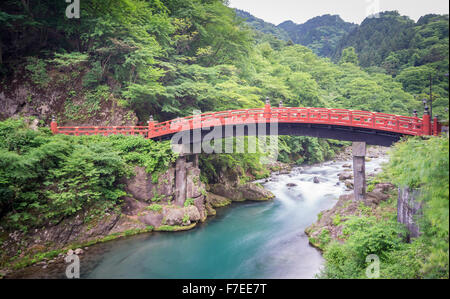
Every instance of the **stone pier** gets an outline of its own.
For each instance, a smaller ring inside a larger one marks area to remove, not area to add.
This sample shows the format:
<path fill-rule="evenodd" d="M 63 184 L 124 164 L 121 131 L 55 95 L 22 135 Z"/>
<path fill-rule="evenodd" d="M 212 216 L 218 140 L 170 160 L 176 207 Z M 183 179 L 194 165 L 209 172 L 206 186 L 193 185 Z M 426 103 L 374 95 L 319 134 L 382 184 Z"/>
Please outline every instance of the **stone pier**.
<path fill-rule="evenodd" d="M 199 163 L 199 158 L 198 154 L 192 154 L 189 146 L 181 145 L 172 145 L 173 151 L 179 154 L 175 166 L 175 198 L 174 203 L 178 206 L 183 207 L 185 202 L 187 198 L 194 198 L 200 196 L 198 193 L 198 190 L 193 190 L 191 184 L 188 184 L 188 180 L 192 181 L 194 175 L 198 181 L 199 179 L 200 173 L 193 170 L 198 169 Z"/>
<path fill-rule="evenodd" d="M 180 154 L 176 162 L 175 175 L 175 204 L 178 206 L 183 206 L 186 199 L 186 183 L 187 173 L 186 156 Z"/>
<path fill-rule="evenodd" d="M 407 187 L 398 188 L 397 216 L 397 221 L 400 223 L 405 224 L 408 231 L 407 239 L 409 243 L 411 238 L 415 238 L 420 236 L 420 231 L 419 227 L 418 220 L 422 215 L 422 204 L 419 199 L 420 195 L 420 190 L 413 190 Z"/>
<path fill-rule="evenodd" d="M 356 201 L 360 201 L 364 200 L 366 193 L 365 165 L 366 147 L 366 142 L 353 142 L 352 148 L 353 160 L 354 182 L 354 197 Z"/>

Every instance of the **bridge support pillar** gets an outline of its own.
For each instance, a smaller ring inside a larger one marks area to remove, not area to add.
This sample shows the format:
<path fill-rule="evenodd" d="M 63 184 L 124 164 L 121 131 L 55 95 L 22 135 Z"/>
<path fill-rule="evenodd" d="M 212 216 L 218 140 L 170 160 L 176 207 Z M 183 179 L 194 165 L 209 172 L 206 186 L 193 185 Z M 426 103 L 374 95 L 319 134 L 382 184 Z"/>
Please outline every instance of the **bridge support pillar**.
<path fill-rule="evenodd" d="M 360 201 L 364 200 L 366 193 L 365 165 L 366 147 L 366 142 L 353 142 L 352 148 L 353 160 L 354 182 L 354 195 L 355 201 Z"/>
<path fill-rule="evenodd" d="M 183 207 L 186 200 L 186 181 L 187 175 L 186 156 L 182 155 L 180 155 L 177 160 L 176 162 L 175 175 L 175 205 Z"/>
<path fill-rule="evenodd" d="M 199 154 L 193 154 L 193 158 L 192 159 L 193 163 L 193 167 L 198 168 L 199 166 Z"/>

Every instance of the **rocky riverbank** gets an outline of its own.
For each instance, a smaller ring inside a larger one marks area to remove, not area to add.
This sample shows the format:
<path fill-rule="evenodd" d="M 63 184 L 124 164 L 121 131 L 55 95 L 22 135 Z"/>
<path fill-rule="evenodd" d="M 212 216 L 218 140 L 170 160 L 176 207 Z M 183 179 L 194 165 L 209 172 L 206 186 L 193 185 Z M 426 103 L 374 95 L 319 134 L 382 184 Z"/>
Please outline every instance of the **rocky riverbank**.
<path fill-rule="evenodd" d="M 310 244 L 318 249 L 323 250 L 326 245 L 332 241 L 344 242 L 345 236 L 344 227 L 344 223 L 352 217 L 371 214 L 378 218 L 384 217 L 386 215 L 395 211 L 392 206 L 386 203 L 390 201 L 395 200 L 397 191 L 394 185 L 388 182 L 383 183 L 379 182 L 375 178 L 381 169 L 376 167 L 373 172 L 366 173 L 368 184 L 368 191 L 365 200 L 361 202 L 355 201 L 353 193 L 341 195 L 333 208 L 323 211 L 319 214 L 316 222 L 306 228 L 305 232 L 309 239 Z M 353 190 L 353 176 L 351 158 L 351 149 L 347 149 L 335 159 L 341 161 L 350 161 L 343 165 L 343 171 L 338 174 L 340 182 L 345 184 L 347 191 Z M 387 148 L 377 147 L 368 147 L 367 152 L 367 161 L 369 161 L 387 156 Z"/>
<path fill-rule="evenodd" d="M 143 167 L 135 167 L 135 177 L 123 181 L 127 195 L 123 199 L 123 203 L 114 211 L 108 211 L 104 217 L 86 221 L 87 212 L 65 220 L 55 225 L 35 230 L 27 233 L 16 231 L 8 234 L 7 238 L 0 246 L 2 252 L 1 258 L 7 266 L 0 271 L 0 277 L 12 278 L 21 276 L 22 274 L 31 270 L 17 271 L 32 265 L 34 269 L 41 270 L 59 266 L 56 264 L 64 264 L 64 258 L 72 249 L 81 256 L 91 245 L 141 233 L 146 233 L 154 231 L 180 231 L 193 229 L 198 223 L 205 222 L 208 217 L 216 214 L 215 209 L 226 206 L 234 202 L 270 200 L 275 196 L 258 184 L 248 183 L 243 184 L 239 182 L 239 178 L 229 174 L 222 175 L 219 184 L 206 185 L 200 181 L 200 169 L 188 162 L 186 183 L 187 199 L 183 206 L 174 205 L 175 189 L 175 166 L 170 167 L 165 173 L 159 175 L 157 182 L 153 181 L 152 174 L 147 173 Z M 271 169 L 280 169 L 288 167 L 277 163 Z"/>
<path fill-rule="evenodd" d="M 258 184 L 241 182 L 235 171 L 230 170 L 221 173 L 219 181 L 214 184 L 206 185 L 200 181 L 200 170 L 188 162 L 187 173 L 187 185 L 188 199 L 183 207 L 176 206 L 173 202 L 176 190 L 175 185 L 175 168 L 171 167 L 154 182 L 151 175 L 146 173 L 144 169 L 139 167 L 135 169 L 136 176 L 124 181 L 125 189 L 128 194 L 124 199 L 119 211 L 109 213 L 104 218 L 88 223 L 84 223 L 82 215 L 64 221 L 52 227 L 44 228 L 28 234 L 16 233 L 12 234 L 7 242 L 2 244 L 2 248 L 6 248 L 13 257 L 9 268 L 3 272 L 7 278 L 29 277 L 27 273 L 35 271 L 51 271 L 55 269 L 59 269 L 65 265 L 64 258 L 69 250 L 75 250 L 83 258 L 90 245 L 142 233 L 156 231 L 179 231 L 192 229 L 199 223 L 205 222 L 207 218 L 216 215 L 216 209 L 229 205 L 233 202 L 270 200 L 274 195 Z M 289 174 L 291 170 L 291 166 L 281 163 L 268 166 L 274 173 Z M 384 148 L 368 147 L 368 159 L 377 158 L 385 154 Z M 351 156 L 351 150 L 347 149 L 335 158 L 336 161 L 348 161 Z M 351 161 L 343 167 L 342 175 L 351 173 Z M 14 255 L 21 248 L 29 249 Z M 311 239 L 315 238 L 314 232 L 311 228 Z M 347 177 L 345 181 L 351 181 L 351 177 Z M 27 268 L 20 271 L 16 269 Z M 324 221 L 330 217 L 324 217 Z M 320 229 L 319 234 L 324 230 Z"/>

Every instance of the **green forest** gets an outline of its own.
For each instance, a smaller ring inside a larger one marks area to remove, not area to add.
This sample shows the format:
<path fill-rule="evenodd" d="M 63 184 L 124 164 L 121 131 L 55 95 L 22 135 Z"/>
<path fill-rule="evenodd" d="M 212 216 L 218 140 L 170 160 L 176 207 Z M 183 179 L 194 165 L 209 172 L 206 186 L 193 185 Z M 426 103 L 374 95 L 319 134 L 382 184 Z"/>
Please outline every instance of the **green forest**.
<path fill-rule="evenodd" d="M 223 0 L 82 0 L 80 19 L 65 17 L 67 2 L 54 0 L 29 1 L 5 0 L 0 3 L 0 96 L 13 94 L 18 85 L 31 91 L 24 105 L 35 111 L 37 103 L 31 94 L 53 91 L 56 105 L 44 114 L 20 112 L 14 120 L 0 110 L 0 223 L 4 229 L 27 231 L 74 215 L 83 210 L 91 211 L 90 217 L 116 207 L 124 193 L 120 178 L 133 175 L 133 165 L 144 166 L 149 173 L 161 173 L 175 158 L 168 143 L 159 143 L 136 137 L 85 137 L 77 139 L 65 136 L 53 136 L 48 128 L 53 115 L 60 124 L 108 124 L 108 116 L 101 113 L 103 109 L 121 109 L 126 125 L 145 124 L 151 116 L 158 122 L 191 115 L 196 109 L 204 112 L 263 107 L 266 96 L 274 107 L 282 100 L 284 106 L 344 108 L 412 116 L 415 110 L 421 115 L 424 108 L 423 99 L 432 99 L 433 113 L 443 119 L 448 119 L 449 94 L 448 89 L 448 16 L 428 15 L 415 22 L 394 12 L 383 13 L 379 19 L 366 19 L 360 26 L 320 17 L 301 29 L 309 33 L 289 32 L 281 27 L 272 26 L 241 11 L 237 13 Z M 429 186 L 426 234 L 414 243 L 402 246 L 397 238 L 398 228 L 392 228 L 388 260 L 393 265 L 388 276 L 397 277 L 407 268 L 411 277 L 448 277 L 448 191 L 448 145 L 448 141 L 431 139 L 424 148 L 414 140 L 397 145 L 390 168 L 393 182 Z M 349 143 L 306 137 L 279 137 L 281 163 L 312 164 L 331 159 Z M 360 231 L 346 245 L 332 244 L 324 254 L 328 264 L 323 276 L 329 278 L 359 277 L 363 268 L 359 255 L 371 249 L 359 247 L 359 240 L 368 238 L 378 245 L 384 237 Z M 268 174 L 259 161 L 260 154 L 222 154 L 212 156 L 202 155 L 200 163 L 205 183 L 216 181 L 217 169 L 232 169 L 239 165 L 242 177 L 260 178 Z M 404 254 L 414 256 L 419 250 L 423 258 L 411 264 L 396 264 Z M 424 182 L 410 182 L 410 171 L 422 167 Z M 29 129 L 29 119 L 39 118 L 39 131 Z M 406 157 L 425 157 L 412 166 L 411 159 L 399 159 L 400 154 Z M 435 244 L 436 236 L 446 239 Z M 447 206 L 447 215 L 441 208 Z"/>

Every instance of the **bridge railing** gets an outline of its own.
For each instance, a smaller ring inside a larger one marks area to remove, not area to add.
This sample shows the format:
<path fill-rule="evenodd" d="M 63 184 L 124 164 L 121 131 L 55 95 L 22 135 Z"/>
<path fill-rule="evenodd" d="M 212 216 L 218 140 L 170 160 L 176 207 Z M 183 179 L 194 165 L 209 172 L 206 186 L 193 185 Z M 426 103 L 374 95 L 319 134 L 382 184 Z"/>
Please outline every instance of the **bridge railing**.
<path fill-rule="evenodd" d="M 111 135 L 141 135 L 147 137 L 149 128 L 145 126 L 113 126 L 109 127 L 105 126 L 92 126 L 76 127 L 72 127 L 66 126 L 68 127 L 57 127 L 57 133 L 60 134 L 79 136 L 92 135 L 102 135 L 106 136 Z"/>
<path fill-rule="evenodd" d="M 409 135 L 429 135 L 423 119 L 416 117 L 411 117 L 388 114 L 354 110 L 321 108 L 275 108 L 265 108 L 247 109 L 213 112 L 190 116 L 159 123 L 153 122 L 149 122 L 149 126 L 113 126 L 109 127 L 105 126 L 99 127 L 94 126 L 76 127 L 58 127 L 56 123 L 52 124 L 52 131 L 55 133 L 80 136 L 81 135 L 140 135 L 150 138 L 154 138 L 172 134 L 183 131 L 217 126 L 246 124 L 268 122 L 291 123 L 302 123 L 332 125 L 366 128 L 392 132 Z"/>

